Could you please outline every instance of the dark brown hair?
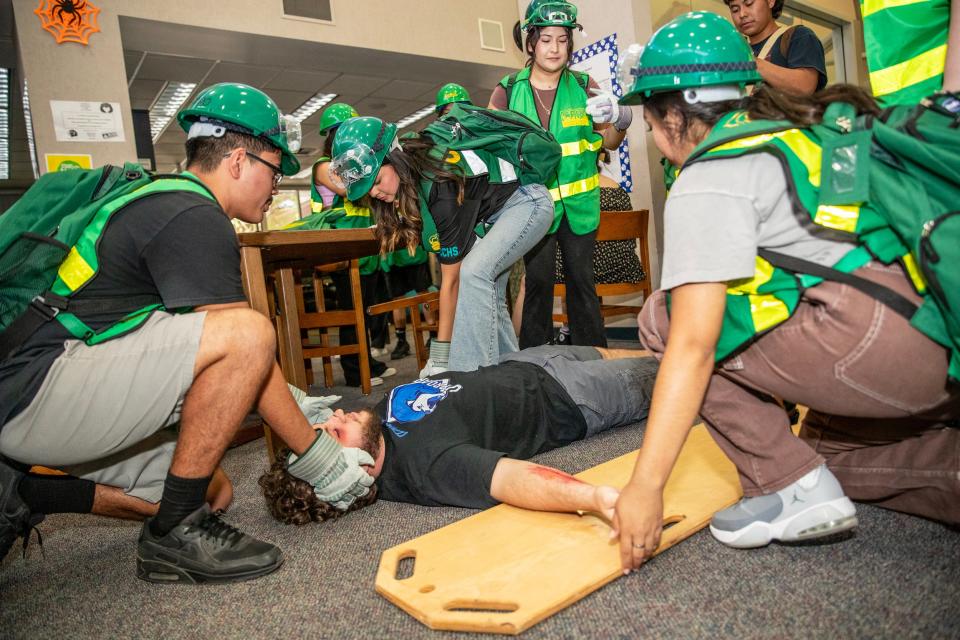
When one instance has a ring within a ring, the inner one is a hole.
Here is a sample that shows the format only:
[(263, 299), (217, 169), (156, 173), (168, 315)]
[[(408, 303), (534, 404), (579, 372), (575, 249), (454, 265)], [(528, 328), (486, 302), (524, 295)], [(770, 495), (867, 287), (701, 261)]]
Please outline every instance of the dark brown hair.
[[(805, 127), (821, 122), (825, 110), (832, 102), (846, 102), (854, 106), (859, 114), (879, 114), (879, 108), (871, 95), (857, 86), (846, 84), (832, 85), (810, 96), (804, 96), (782, 92), (762, 83), (751, 95), (741, 99), (710, 103), (687, 104), (681, 92), (676, 91), (654, 95), (644, 103), (644, 108), (667, 128), (667, 132), (675, 141), (684, 140), (690, 132), (690, 127), (698, 122), (710, 128), (731, 111), (746, 110), (752, 120), (787, 120), (799, 127)], [(666, 125), (665, 118), (669, 113), (674, 113), (678, 120), (673, 126)]]
[(345, 511), (340, 511), (317, 497), (312, 486), (308, 483), (290, 474), (287, 469), (286, 460), (290, 452), (284, 449), (273, 463), (269, 471), (260, 477), (258, 482), (262, 489), (270, 512), (274, 518), (285, 524), (303, 525), (312, 522), (319, 522), (338, 518), (348, 513), (370, 505), (377, 501), (378, 494), (376, 483), (372, 485), (368, 494), (358, 499)]
[[(243, 148), (253, 153), (258, 154), (269, 151), (280, 151), (277, 147), (264, 139), (231, 131), (227, 131), (222, 137), (205, 136), (189, 139), (186, 144), (187, 164), (188, 169), (192, 167), (204, 172), (211, 172), (216, 170), (225, 156), (238, 148)], [(251, 158), (247, 160), (254, 162)]]
[(458, 185), (458, 205), (463, 203), (465, 177), (457, 168), (431, 153), (436, 145), (428, 135), (399, 140), (402, 149), (395, 149), (388, 154), (383, 163), (394, 167), (399, 179), (399, 188), (394, 202), (390, 203), (367, 197), (366, 202), (373, 212), (376, 220), (375, 236), (380, 243), (381, 253), (388, 253), (406, 247), (412, 255), (419, 243), (423, 222), (420, 211), (420, 199), (419, 188), (421, 180), (426, 178), (434, 182), (453, 181)]
[[(772, 17), (775, 19), (779, 18), (782, 12), (783, 7), (785, 0), (776, 0), (772, 9)], [(725, 5), (729, 8), (730, 4), (732, 0), (723, 0)], [(755, 0), (760, 1), (765, 2), (765, 0)]]
[[(514, 26), (513, 33), (514, 42), (518, 49), (527, 53), (528, 59), (525, 66), (529, 67), (533, 65), (535, 57), (535, 48), (541, 36), (542, 30), (547, 27), (534, 26), (527, 28), (525, 42), (521, 22), (518, 21)], [(569, 27), (563, 27), (568, 37), (567, 42), (567, 58), (568, 64), (572, 57), (574, 44), (573, 41), (573, 29)]]

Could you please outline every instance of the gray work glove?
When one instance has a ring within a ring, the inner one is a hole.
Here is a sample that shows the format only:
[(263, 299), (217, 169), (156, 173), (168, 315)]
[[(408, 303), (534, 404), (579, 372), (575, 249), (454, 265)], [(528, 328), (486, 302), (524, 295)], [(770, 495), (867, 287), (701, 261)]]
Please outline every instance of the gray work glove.
[(422, 378), (431, 375), (444, 372), (448, 370), (448, 366), (450, 346), (450, 341), (440, 341), (433, 339), (430, 343), (430, 352), (429, 357), (424, 367), (418, 375)]
[(288, 383), (288, 387), (299, 407), (311, 425), (323, 423), (331, 417), (333, 413), (331, 406), (342, 398), (339, 396), (324, 396), (316, 397), (310, 396), (304, 391)]
[(374, 461), (368, 452), (358, 448), (344, 448), (325, 431), (319, 431), (313, 444), (300, 456), (291, 453), (287, 461), (287, 468), (290, 474), (312, 485), (315, 493), (320, 500), (328, 503), (340, 511), (346, 511), (357, 499), (366, 496), (375, 479), (360, 465), (374, 465)]
[(612, 123), (618, 131), (625, 131), (632, 122), (633, 113), (630, 107), (619, 105), (617, 97), (613, 94), (608, 92), (595, 92), (595, 94), (587, 100), (586, 111), (593, 119), (596, 124)]

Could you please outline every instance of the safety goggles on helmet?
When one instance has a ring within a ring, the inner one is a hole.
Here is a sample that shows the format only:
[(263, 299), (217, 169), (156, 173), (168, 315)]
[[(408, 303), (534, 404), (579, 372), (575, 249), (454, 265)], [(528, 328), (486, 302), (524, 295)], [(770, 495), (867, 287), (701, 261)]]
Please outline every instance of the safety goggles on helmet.
[(279, 134), (286, 139), (287, 146), (291, 153), (297, 153), (301, 147), (302, 139), (302, 131), (300, 121), (295, 118), (291, 115), (281, 115), (277, 127), (264, 132), (262, 135), (268, 138)]
[(548, 2), (535, 7), (525, 21), (524, 27), (539, 26), (554, 26), (577, 27), (581, 26), (577, 22), (577, 10), (576, 6), (568, 2)]
[(620, 53), (616, 71), (616, 76), (624, 92), (633, 86), (637, 72), (637, 68), (644, 48), (641, 44), (633, 43), (625, 50)]
[(349, 149), (332, 159), (329, 168), (329, 174), (333, 183), (338, 187), (346, 190), (352, 185), (372, 176), (379, 168), (379, 164), (376, 152), (369, 146), (363, 143), (357, 143)]

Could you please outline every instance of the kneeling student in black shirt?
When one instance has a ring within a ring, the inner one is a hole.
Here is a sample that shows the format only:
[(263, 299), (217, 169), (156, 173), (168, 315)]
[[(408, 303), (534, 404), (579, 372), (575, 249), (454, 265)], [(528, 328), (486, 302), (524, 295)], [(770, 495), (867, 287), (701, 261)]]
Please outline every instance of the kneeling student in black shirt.
[[(643, 351), (615, 350), (581, 346), (554, 346), (546, 345), (503, 356), (500, 364), (469, 372), (449, 371), (395, 387), (374, 409), (345, 413), (341, 410), (320, 427), (345, 446), (364, 448), (376, 462), (366, 470), (375, 477), (378, 495), (384, 499), (432, 506), (449, 505), (483, 509), (501, 502), (524, 508), (553, 511), (594, 511), (610, 516), (619, 493), (613, 487), (592, 486), (560, 471), (525, 461), (535, 455), (590, 437), (609, 428), (636, 423), (646, 419), (658, 364)], [(301, 524), (343, 515), (314, 497), (312, 487), (287, 474), (282, 457), (260, 481), (272, 514), (283, 522)], [(354, 508), (372, 503), (367, 499)]]

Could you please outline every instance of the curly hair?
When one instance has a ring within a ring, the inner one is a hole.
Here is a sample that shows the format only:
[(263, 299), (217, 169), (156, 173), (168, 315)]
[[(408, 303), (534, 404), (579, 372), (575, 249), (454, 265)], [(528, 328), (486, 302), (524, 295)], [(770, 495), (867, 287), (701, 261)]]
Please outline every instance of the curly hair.
[(260, 477), (258, 482), (262, 489), (270, 512), (274, 518), (285, 524), (303, 525), (312, 522), (319, 522), (338, 518), (372, 504), (377, 501), (378, 493), (376, 484), (372, 485), (368, 494), (358, 499), (345, 511), (340, 511), (317, 497), (312, 486), (308, 483), (291, 475), (287, 470), (286, 463), (290, 450), (283, 450), (273, 463), (269, 471)]

